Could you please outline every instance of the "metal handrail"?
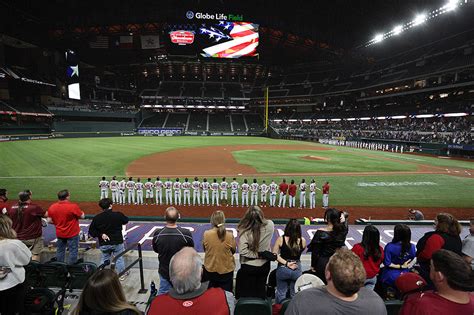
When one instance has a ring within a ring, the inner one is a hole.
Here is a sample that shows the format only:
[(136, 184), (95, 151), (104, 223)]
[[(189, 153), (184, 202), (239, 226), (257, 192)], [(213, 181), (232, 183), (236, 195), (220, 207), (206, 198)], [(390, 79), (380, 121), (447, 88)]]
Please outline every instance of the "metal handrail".
[(143, 267), (142, 248), (140, 243), (136, 242), (127, 247), (128, 248), (113, 258), (111, 264), (111, 269), (115, 271), (116, 262), (119, 258), (123, 256), (128, 252), (132, 250), (136, 247), (137, 247), (138, 253), (138, 258), (134, 261), (122, 271), (119, 275), (119, 277), (123, 275), (127, 272), (135, 265), (139, 262), (139, 267), (141, 286), (140, 290), (138, 292), (139, 294), (143, 294), (147, 293), (147, 289), (145, 288), (143, 271)]

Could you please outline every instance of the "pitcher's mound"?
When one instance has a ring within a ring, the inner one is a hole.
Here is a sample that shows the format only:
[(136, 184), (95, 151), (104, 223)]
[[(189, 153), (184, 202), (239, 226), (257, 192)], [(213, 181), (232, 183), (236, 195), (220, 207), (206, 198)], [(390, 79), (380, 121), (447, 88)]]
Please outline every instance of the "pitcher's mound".
[(311, 160), (326, 161), (330, 160), (330, 158), (324, 157), (315, 156), (311, 155), (306, 156), (302, 157), (302, 159)]

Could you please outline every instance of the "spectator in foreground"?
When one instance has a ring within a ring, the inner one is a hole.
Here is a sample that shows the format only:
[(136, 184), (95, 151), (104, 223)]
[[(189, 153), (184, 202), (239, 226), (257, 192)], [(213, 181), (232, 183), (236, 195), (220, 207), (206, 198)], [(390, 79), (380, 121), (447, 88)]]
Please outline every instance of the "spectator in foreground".
[(58, 262), (65, 262), (66, 246), (69, 250), (69, 255), (68, 264), (75, 264), (77, 261), (78, 252), (80, 227), (79, 226), (79, 219), (83, 219), (86, 217), (77, 204), (70, 202), (70, 194), (68, 190), (63, 190), (57, 193), (59, 201), (50, 206), (46, 215), (49, 217), (56, 228), (57, 244), (57, 250), (56, 257)]
[(89, 278), (82, 292), (78, 303), (72, 314), (75, 315), (113, 314), (126, 315), (133, 315), (142, 314), (136, 307), (128, 303), (117, 275), (115, 272), (109, 269), (104, 269), (96, 272)]
[(285, 313), (286, 315), (321, 314), (336, 314), (353, 315), (367, 314), (382, 315), (387, 313), (383, 300), (377, 294), (371, 290), (363, 287), (366, 277), (365, 270), (359, 258), (352, 252), (346, 249), (339, 249), (332, 255), (327, 264), (325, 272), (328, 285), (318, 288), (310, 288), (297, 293), (291, 301)]
[(447, 213), (439, 213), (435, 219), (435, 231), (425, 233), (425, 234), (418, 242), (416, 246), (417, 248), (417, 257), (420, 268), (420, 274), (428, 283), (431, 287), (432, 284), (430, 280), (430, 262), (432, 254), (440, 249), (446, 249), (454, 252), (462, 256), (462, 243), (460, 235), (462, 229), (461, 226), (455, 217)]
[(382, 271), (381, 278), (382, 283), (389, 287), (393, 287), (397, 278), (403, 273), (410, 271), (410, 264), (415, 257), (416, 253), (415, 246), (411, 242), (411, 230), (406, 224), (396, 224), (394, 230), (394, 236), (391, 242), (385, 246), (383, 263), (385, 267)]
[[(122, 226), (128, 223), (129, 220), (127, 216), (120, 212), (114, 212), (112, 209), (112, 200), (108, 198), (104, 198), (99, 201), (99, 205), (102, 210), (102, 212), (96, 215), (93, 219), (89, 227), (89, 235), (93, 237), (97, 237), (99, 241), (99, 247), (102, 253), (101, 258), (101, 265), (107, 260), (110, 260), (121, 253), (125, 250), (123, 242)], [(125, 268), (124, 259), (121, 257), (116, 260), (116, 270), (119, 275)], [(120, 280), (123, 281), (128, 274), (121, 275)]]
[(283, 236), (279, 237), (276, 241), (273, 248), (273, 252), (278, 255), (278, 266), (276, 272), (276, 279), (277, 285), (275, 301), (276, 304), (279, 304), (285, 299), (288, 288), (290, 289), (290, 299), (295, 295), (295, 283), (302, 273), (300, 257), (306, 246), (306, 241), (302, 237), (301, 227), (299, 221), (296, 219), (290, 219), (288, 223), (286, 224)]
[(171, 286), (169, 271), (170, 258), (184, 247), (188, 246), (190, 247), (194, 247), (194, 242), (191, 233), (188, 229), (184, 229), (177, 226), (176, 222), (180, 217), (179, 211), (174, 207), (168, 207), (165, 211), (165, 216), (166, 226), (163, 228), (156, 231), (153, 236), (152, 246), (154, 251), (158, 253), (160, 282), (159, 286), (158, 295), (167, 293), (170, 290)]
[(21, 240), (30, 250), (32, 254), (32, 260), (36, 261), (40, 261), (41, 252), (43, 248), (42, 227), (42, 219), (47, 212), (31, 201), (31, 195), (29, 191), (24, 191), (19, 193), (19, 200), (17, 204), (12, 206), (7, 209), (7, 213), (13, 223), (13, 228), (17, 235), (17, 239)]
[(451, 251), (442, 249), (433, 253), (431, 261), (430, 278), (437, 290), (413, 294), (407, 297), (400, 311), (399, 315), (436, 314), (474, 314), (474, 284), (474, 273), (467, 263), (458, 255)]
[(474, 270), (474, 218), (470, 218), (470, 234), (466, 236), (466, 238), (462, 241), (463, 247), (462, 246), (462, 251), (464, 258), (469, 265), (471, 266), (472, 270)]
[(6, 215), (0, 214), (0, 314), (22, 314), (24, 310), (24, 300), (26, 289), (24, 284), (25, 278), (25, 271), (24, 266), (30, 262), (31, 256), (31, 251), (21, 241), (16, 239), (16, 233), (13, 229), (11, 219)]
[(265, 219), (262, 210), (257, 206), (250, 206), (238, 224), (238, 230), (240, 235), (239, 244), (239, 249), (241, 268), (237, 273), (236, 280), (236, 298), (247, 297), (255, 297), (264, 299), (266, 296), (266, 285), (267, 279), (270, 269), (270, 261), (261, 255), (265, 253), (273, 257), (272, 260), (277, 259), (270, 251), (271, 241), (274, 231), (274, 225), (273, 221)]
[(234, 254), (236, 251), (236, 242), (231, 231), (226, 231), (225, 224), (225, 216), (223, 211), (218, 210), (212, 214), (210, 220), (212, 227), (211, 229), (204, 232), (203, 241), (203, 246), (205, 254), (204, 260), (203, 281), (209, 281), (209, 287), (219, 287), (229, 292), (233, 292), (233, 277), (235, 266)]
[(325, 212), (324, 216), (327, 226), (317, 230), (308, 246), (308, 252), (311, 252), (311, 269), (309, 272), (317, 276), (326, 283), (325, 274), (326, 265), (329, 259), (334, 253), (338, 249), (345, 246), (345, 240), (348, 232), (348, 228), (346, 223), (346, 219), (344, 212), (333, 208), (329, 208)]
[(355, 245), (352, 250), (361, 260), (363, 264), (364, 268), (366, 272), (366, 280), (364, 286), (370, 289), (374, 290), (377, 280), (377, 276), (380, 271), (380, 266), (384, 258), (384, 252), (380, 244), (380, 232), (375, 226), (371, 225), (367, 225), (363, 231), (362, 242)]
[(413, 209), (409, 209), (408, 212), (408, 218), (409, 220), (418, 221), (424, 220), (424, 214), (419, 210)]
[(184, 247), (171, 258), (169, 269), (170, 277), (173, 286), (167, 294), (159, 295), (153, 300), (147, 313), (150, 315), (157, 315), (178, 314), (182, 315), (191, 314), (205, 314), (228, 315), (234, 313), (235, 303), (235, 299), (231, 292), (225, 291), (221, 288), (210, 288), (207, 282), (201, 283), (202, 269), (202, 260), (198, 253), (192, 248)]
[(0, 214), (6, 214), (6, 209), (7, 205), (8, 197), (7, 198), (8, 193), (6, 189), (0, 188)]

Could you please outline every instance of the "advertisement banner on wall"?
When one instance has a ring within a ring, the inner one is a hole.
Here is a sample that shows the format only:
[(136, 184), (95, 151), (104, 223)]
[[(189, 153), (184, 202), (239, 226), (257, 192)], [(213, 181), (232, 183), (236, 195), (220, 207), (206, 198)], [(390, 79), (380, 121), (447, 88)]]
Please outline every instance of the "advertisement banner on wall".
[(150, 136), (171, 136), (182, 135), (183, 133), (183, 129), (181, 128), (149, 128), (140, 128), (138, 129), (138, 133), (139, 135)]

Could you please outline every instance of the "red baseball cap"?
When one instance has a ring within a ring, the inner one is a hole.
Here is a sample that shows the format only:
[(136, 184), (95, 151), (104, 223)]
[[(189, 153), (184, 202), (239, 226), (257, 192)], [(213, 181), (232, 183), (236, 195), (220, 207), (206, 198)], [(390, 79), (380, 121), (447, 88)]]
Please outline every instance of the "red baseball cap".
[(403, 294), (414, 292), (418, 291), (425, 287), (427, 283), (426, 282), (419, 274), (411, 272), (407, 272), (409, 273), (404, 273), (402, 274), (396, 279), (395, 284), (399, 291)]

